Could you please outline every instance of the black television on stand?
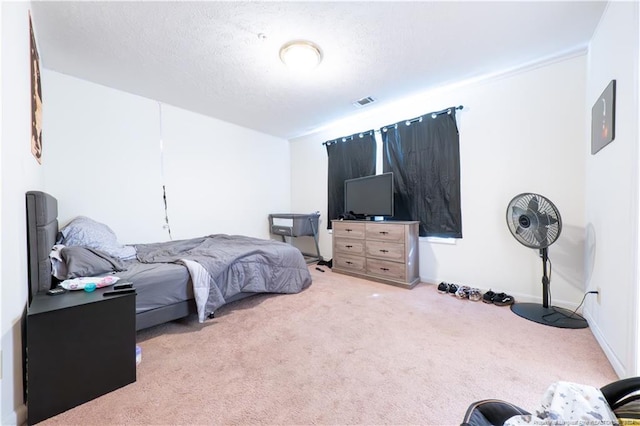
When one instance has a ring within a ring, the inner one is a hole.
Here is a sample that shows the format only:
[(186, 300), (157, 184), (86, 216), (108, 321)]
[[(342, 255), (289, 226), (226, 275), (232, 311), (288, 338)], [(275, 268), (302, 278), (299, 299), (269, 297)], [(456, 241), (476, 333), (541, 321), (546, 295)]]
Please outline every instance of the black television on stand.
[(394, 196), (393, 173), (392, 172), (345, 180), (344, 182), (345, 204), (345, 211), (359, 219), (365, 220), (373, 218), (377, 216), (386, 218), (393, 217), (394, 213)]

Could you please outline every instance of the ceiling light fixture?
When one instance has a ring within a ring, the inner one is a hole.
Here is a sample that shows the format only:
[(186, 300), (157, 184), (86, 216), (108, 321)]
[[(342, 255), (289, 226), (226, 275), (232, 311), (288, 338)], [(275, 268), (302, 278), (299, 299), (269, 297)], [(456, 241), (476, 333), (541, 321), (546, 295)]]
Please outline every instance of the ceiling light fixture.
[(322, 53), (319, 47), (315, 44), (308, 41), (298, 40), (287, 43), (280, 48), (280, 58), (284, 64), (292, 70), (301, 71), (311, 70), (319, 65), (322, 60)]

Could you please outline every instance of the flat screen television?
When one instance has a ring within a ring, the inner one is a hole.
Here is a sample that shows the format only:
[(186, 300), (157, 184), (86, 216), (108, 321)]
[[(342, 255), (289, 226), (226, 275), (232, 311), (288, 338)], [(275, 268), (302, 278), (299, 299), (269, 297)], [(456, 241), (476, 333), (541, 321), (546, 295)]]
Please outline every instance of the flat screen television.
[(394, 204), (393, 173), (387, 173), (346, 180), (344, 182), (345, 204), (345, 211), (355, 215), (357, 218), (370, 218), (375, 216), (390, 217), (394, 216)]

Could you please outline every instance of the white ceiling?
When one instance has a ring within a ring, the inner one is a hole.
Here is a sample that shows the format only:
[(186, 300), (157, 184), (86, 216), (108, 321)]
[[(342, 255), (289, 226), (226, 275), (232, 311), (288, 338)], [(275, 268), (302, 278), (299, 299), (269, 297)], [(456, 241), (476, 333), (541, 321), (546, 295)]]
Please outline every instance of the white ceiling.
[[(308, 134), (321, 126), (361, 111), (351, 104), (362, 97), (373, 96), (380, 106), (434, 87), (479, 76), (586, 47), (607, 2), (586, 1), (488, 2), (482, 1), (340, 2), (247, 2), (243, 1), (177, 2), (36, 2), (32, 2), (32, 12), (42, 67), (160, 101), (286, 139)], [(323, 51), (324, 59), (320, 66), (306, 75), (292, 74), (279, 60), (278, 51), (283, 44), (294, 39), (306, 39), (317, 43)]]

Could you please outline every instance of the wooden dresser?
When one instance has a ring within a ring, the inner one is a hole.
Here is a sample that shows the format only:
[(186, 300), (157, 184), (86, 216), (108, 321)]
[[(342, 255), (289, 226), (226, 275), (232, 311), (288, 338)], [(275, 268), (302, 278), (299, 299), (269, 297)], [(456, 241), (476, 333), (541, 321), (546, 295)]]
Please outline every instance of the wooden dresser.
[(420, 280), (419, 274), (418, 235), (419, 221), (349, 221), (333, 220), (332, 224), (333, 234), (333, 271), (407, 288), (413, 288)]

